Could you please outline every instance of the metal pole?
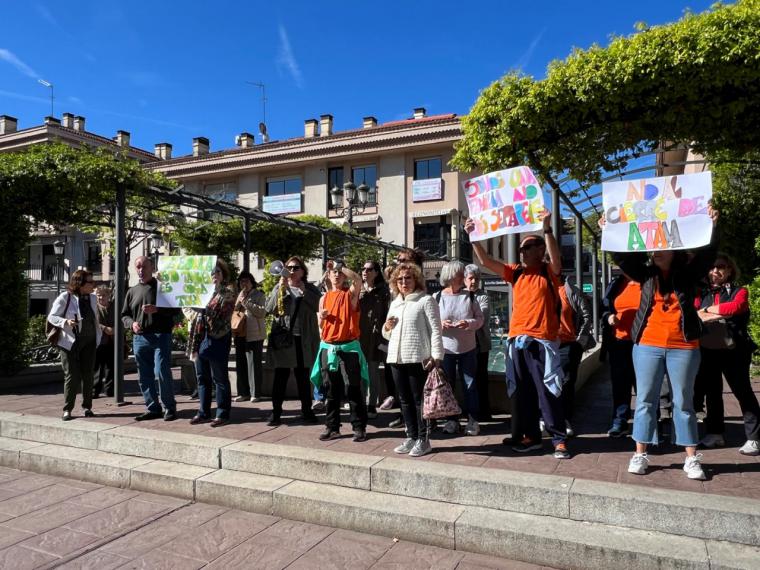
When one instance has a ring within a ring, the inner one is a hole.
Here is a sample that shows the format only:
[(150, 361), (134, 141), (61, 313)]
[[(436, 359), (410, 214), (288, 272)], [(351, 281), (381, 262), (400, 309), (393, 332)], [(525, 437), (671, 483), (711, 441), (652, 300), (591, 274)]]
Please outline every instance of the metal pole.
[(575, 215), (575, 266), (576, 282), (575, 284), (582, 292), (583, 288), (583, 264), (582, 262), (583, 246), (582, 222), (580, 216)]
[(388, 250), (385, 246), (383, 249), (383, 258), (382, 263), (383, 269), (387, 268), (388, 262)]
[(250, 217), (245, 215), (244, 220), (244, 251), (243, 270), (250, 273), (250, 264), (251, 242), (251, 237), (250, 233), (251, 227)]
[(604, 251), (601, 251), (602, 259), (601, 268), (601, 272), (602, 290), (606, 290), (608, 283), (608, 265), (605, 260), (606, 255)]
[(115, 261), (114, 280), (115, 284), (114, 303), (114, 398), (117, 405), (124, 402), (124, 327), (121, 317), (125, 295), (126, 253), (125, 218), (126, 203), (125, 186), (119, 185), (116, 191), (115, 242)]
[(593, 286), (592, 291), (592, 309), (594, 333), (595, 338), (599, 339), (599, 301), (600, 297), (599, 290), (600, 284), (598, 276), (598, 263), (597, 259), (598, 251), (598, 239), (593, 239), (592, 261), (592, 265), (591, 269)]
[(322, 272), (326, 271), (327, 267), (328, 255), (328, 239), (327, 234), (323, 233), (321, 235), (322, 257)]
[(61, 288), (61, 284), (62, 262), (62, 255), (56, 255), (57, 262), (56, 273), (57, 277), (56, 282), (57, 280), (57, 295), (60, 296)]
[(560, 197), (559, 192), (556, 188), (552, 187), (551, 192), (552, 212), (551, 210), (552, 220), (552, 228), (558, 244), (561, 244), (562, 222), (560, 212)]

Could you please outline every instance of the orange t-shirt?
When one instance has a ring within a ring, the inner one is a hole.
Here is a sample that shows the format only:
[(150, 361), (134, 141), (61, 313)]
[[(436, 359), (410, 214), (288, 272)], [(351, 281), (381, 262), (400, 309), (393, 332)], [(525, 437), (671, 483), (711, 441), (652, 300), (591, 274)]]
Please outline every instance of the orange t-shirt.
[(614, 326), (615, 338), (621, 340), (631, 340), (631, 330), (634, 319), (640, 305), (641, 287), (639, 283), (630, 279), (623, 289), (614, 300), (615, 315), (619, 321)]
[(664, 296), (659, 292), (659, 287), (655, 287), (654, 301), (640, 339), (639, 344), (669, 349), (699, 349), (699, 340), (685, 341), (680, 321), (682, 312), (674, 292), (669, 293)]
[(322, 321), (321, 336), (322, 340), (331, 343), (341, 343), (359, 339), (359, 324), (360, 310), (351, 308), (351, 293), (347, 290), (341, 291), (327, 291), (323, 299), (322, 308), (328, 310), (328, 316)]
[(559, 338), (561, 343), (574, 342), (577, 338), (577, 333), (574, 321), (574, 311), (568, 299), (565, 287), (561, 285), (558, 290), (562, 306), (561, 308), (560, 319)]
[[(530, 268), (525, 267), (516, 283), (514, 283), (514, 271), (523, 266), (519, 264), (504, 264), (502, 278), (513, 285), (513, 307), (509, 333), (510, 337), (525, 335), (544, 340), (554, 341), (558, 339), (559, 333), (559, 318), (556, 308), (556, 304), (559, 300), (556, 293), (560, 286), (558, 279), (549, 266), (542, 270), (541, 266)], [(546, 276), (550, 279), (553, 285), (553, 291)]]

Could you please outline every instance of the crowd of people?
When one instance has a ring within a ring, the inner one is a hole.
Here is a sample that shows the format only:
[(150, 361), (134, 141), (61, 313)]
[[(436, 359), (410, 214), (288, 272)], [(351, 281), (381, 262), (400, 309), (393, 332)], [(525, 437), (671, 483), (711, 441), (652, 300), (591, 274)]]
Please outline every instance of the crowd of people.
[[(293, 373), (304, 423), (319, 423), (315, 411), (326, 411), (321, 441), (341, 437), (341, 412), (347, 409), (355, 443), (367, 440), (367, 422), (397, 402), (401, 413), (390, 426), (404, 426), (405, 436), (393, 451), (417, 458), (431, 452), (430, 431), (439, 428), (446, 435), (478, 436), (481, 422), (491, 419), (488, 385), (488, 355), (491, 348), (489, 297), (482, 287), (481, 266), (512, 286), (512, 310), (506, 342), (506, 390), (511, 400), (511, 436), (503, 440), (516, 454), (542, 450), (544, 432), (551, 438), (554, 458), (570, 458), (568, 440), (573, 434), (575, 384), (582, 355), (596, 344), (592, 312), (585, 294), (561, 277), (560, 251), (547, 210), (538, 215), (544, 231), (526, 236), (519, 243), (520, 263), (506, 263), (489, 256), (481, 241), (472, 245), (479, 265), (450, 261), (439, 270), (440, 291), (428, 295), (419, 252), (405, 249), (385, 271), (376, 260), (366, 260), (359, 274), (337, 261), (328, 261), (321, 283), (310, 283), (306, 264), (296, 255), (285, 261), (275, 287), (265, 296), (252, 274), (243, 271), (235, 283), (226, 262), (218, 260), (212, 275), (214, 294), (204, 309), (182, 310), (155, 306), (158, 284), (150, 257), (135, 260), (138, 283), (128, 290), (120, 319), (133, 334), (133, 349), (146, 410), (134, 419), (177, 419), (170, 364), (172, 328), (185, 317), (189, 320), (188, 352), (196, 366), (199, 407), (190, 424), (210, 423), (214, 428), (228, 423), (233, 402), (228, 369), (231, 346), (236, 347), (237, 401), (261, 401), (264, 365), (273, 370), (269, 426), (280, 426), (287, 384)], [(740, 403), (746, 434), (741, 454), (760, 455), (760, 409), (750, 383), (750, 357), (756, 348), (747, 331), (749, 312), (747, 289), (737, 285), (739, 270), (729, 256), (718, 253), (713, 245), (692, 252), (666, 251), (615, 255), (620, 274), (609, 284), (602, 303), (603, 353), (608, 356), (612, 389), (610, 438), (631, 435), (636, 447), (627, 470), (642, 475), (648, 470), (648, 446), (661, 442), (660, 399), (664, 384), (672, 402), (673, 443), (686, 449), (684, 470), (691, 479), (704, 479), (698, 447), (724, 446), (723, 377)], [(114, 316), (108, 288), (100, 287), (94, 297), (92, 273), (75, 271), (67, 291), (57, 298), (47, 320), (62, 331), (58, 339), (65, 379), (63, 420), (71, 420), (76, 393), (81, 389), (84, 416), (92, 416), (92, 396), (113, 393), (112, 353)], [(442, 370), (454, 388), (461, 379), (461, 413), (434, 422), (423, 418), (425, 380), (433, 367)], [(705, 436), (699, 440), (697, 412), (704, 414)], [(471, 233), (475, 224), (467, 219), (463, 229)], [(212, 414), (212, 392), (217, 400)]]

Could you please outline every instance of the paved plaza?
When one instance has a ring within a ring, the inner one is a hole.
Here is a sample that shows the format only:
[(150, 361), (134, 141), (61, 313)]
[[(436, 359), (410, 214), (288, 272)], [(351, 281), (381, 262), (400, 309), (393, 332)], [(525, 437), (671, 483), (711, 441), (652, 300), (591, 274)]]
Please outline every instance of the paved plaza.
[(190, 570), (202, 568), (225, 570), (254, 568), (258, 570), (283, 568), (310, 570), (315, 568), (364, 569), (424, 568), (470, 570), (540, 570), (540, 566), (418, 544), (236, 510), (159, 495), (109, 487), (69, 479), (0, 468), (0, 568), (12, 570), (47, 568), (106, 570), (115, 569), (175, 569)]
[[(760, 457), (741, 456), (736, 449), (745, 441), (738, 404), (726, 386), (725, 393), (727, 448), (702, 450), (707, 481), (688, 480), (682, 470), (683, 450), (667, 444), (650, 449), (651, 470), (645, 477), (627, 473), (627, 465), (633, 451), (633, 442), (629, 439), (609, 439), (606, 434), (610, 409), (610, 385), (604, 367), (583, 387), (578, 396), (574, 426), (578, 435), (569, 443), (573, 456), (570, 460), (556, 460), (549, 454), (550, 446), (546, 440), (545, 453), (518, 455), (502, 444), (502, 440), (508, 433), (508, 417), (498, 415), (495, 421), (482, 424), (481, 435), (474, 437), (445, 435), (439, 430), (432, 435), (433, 454), (409, 461), (428, 461), (575, 477), (586, 479), (760, 499)], [(133, 418), (144, 410), (135, 375), (128, 375), (126, 384), (130, 405), (115, 406), (111, 398), (94, 399), (95, 421), (169, 431), (381, 456), (400, 457), (392, 451), (403, 437), (403, 430), (388, 428), (389, 422), (397, 416), (398, 409), (384, 412), (368, 426), (368, 441), (359, 444), (352, 441), (346, 412), (343, 417), (343, 438), (325, 442), (317, 440), (323, 426), (305, 424), (298, 419), (298, 402), (286, 402), (282, 426), (269, 428), (265, 421), (271, 410), (271, 401), (233, 403), (231, 423), (216, 429), (207, 424), (191, 426), (189, 420), (197, 410), (197, 402), (186, 395), (177, 395), (179, 420), (172, 422), (158, 420), (136, 423)], [(44, 385), (20, 389), (0, 395), (0, 411), (60, 417), (63, 399), (60, 385)], [(174, 368), (176, 387), (180, 391), (179, 368)], [(760, 394), (760, 378), (753, 381), (755, 392)], [(77, 407), (73, 414), (81, 416), (81, 409)], [(77, 416), (76, 422), (90, 421)]]

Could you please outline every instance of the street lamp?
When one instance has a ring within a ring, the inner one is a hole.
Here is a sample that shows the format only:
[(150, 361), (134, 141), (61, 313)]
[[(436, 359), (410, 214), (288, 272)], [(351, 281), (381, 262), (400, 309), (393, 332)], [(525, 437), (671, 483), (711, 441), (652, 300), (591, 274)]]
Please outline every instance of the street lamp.
[(160, 253), (160, 249), (164, 244), (161, 234), (156, 233), (151, 235), (151, 248), (154, 258), (154, 266), (157, 271), (158, 268), (158, 264)]
[(56, 240), (53, 244), (54, 253), (55, 255), (57, 264), (56, 269), (57, 293), (59, 296), (61, 291), (61, 283), (62, 263), (64, 251), (65, 244), (60, 240)]
[[(353, 182), (349, 181), (344, 184), (342, 189), (337, 186), (333, 187), (330, 191), (331, 206), (338, 216), (344, 216), (347, 224), (351, 229), (354, 214), (360, 214), (366, 209), (369, 199), (369, 186), (365, 183), (360, 184), (358, 188)], [(344, 207), (344, 197), (347, 204)]]

